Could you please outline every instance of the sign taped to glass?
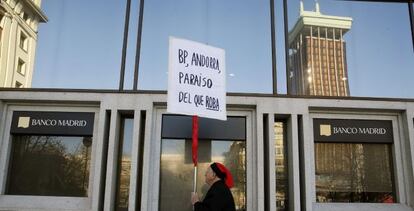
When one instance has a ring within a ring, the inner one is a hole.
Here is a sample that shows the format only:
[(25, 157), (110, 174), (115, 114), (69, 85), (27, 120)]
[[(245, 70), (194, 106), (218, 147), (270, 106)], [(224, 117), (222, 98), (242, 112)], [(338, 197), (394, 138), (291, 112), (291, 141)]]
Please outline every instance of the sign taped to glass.
[(26, 111), (14, 111), (12, 120), (11, 131), (12, 134), (20, 134), (43, 135), (57, 135), (80, 136), (92, 136), (93, 134), (94, 113), (88, 112), (60, 112)]

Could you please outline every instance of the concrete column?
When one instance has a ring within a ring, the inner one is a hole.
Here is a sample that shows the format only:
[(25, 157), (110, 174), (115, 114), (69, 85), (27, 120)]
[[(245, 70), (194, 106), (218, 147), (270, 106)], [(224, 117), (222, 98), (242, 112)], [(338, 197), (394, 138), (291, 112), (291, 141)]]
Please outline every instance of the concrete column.
[(37, 38), (35, 37), (30, 37), (28, 41), (28, 58), (26, 70), (25, 81), (24, 87), (26, 88), (30, 88), (32, 86), (32, 82), (34, 70), (35, 58), (37, 42)]
[(341, 28), (340, 31), (340, 36), (341, 50), (342, 74), (342, 78), (341, 79), (343, 84), (344, 90), (344, 94), (345, 96), (349, 96), (350, 95), (349, 86), (349, 82), (348, 73), (346, 69), (346, 65), (345, 58), (346, 60), (345, 52), (346, 54), (344, 47), (345, 49), (345, 43), (343, 37), (343, 32)]
[(405, 183), (411, 185), (407, 185), (406, 189), (407, 195), (406, 199), (407, 201), (407, 205), (414, 209), (414, 184), (407, 181), (413, 181), (414, 175), (414, 142), (411, 140), (414, 140), (414, 106), (408, 106), (407, 111), (403, 114), (402, 123), (404, 130), (403, 132), (404, 136), (402, 147), (404, 151), (404, 157), (405, 164), (403, 167), (406, 171), (405, 175), (406, 179)]
[(289, 186), (289, 190), (288, 194), (289, 198), (289, 210), (294, 211), (301, 211), (300, 196), (300, 175), (299, 152), (299, 148), (298, 125), (298, 119), (296, 113), (288, 120), (287, 129), (287, 134), (288, 160), (288, 164), (287, 168), (288, 170)]
[[(0, 102), (0, 122), (6, 122), (6, 111), (7, 111), (5, 107), (5, 105), (1, 100)], [(4, 127), (0, 127), (0, 134), (5, 134), (4, 129)], [(4, 139), (0, 139), (0, 148), (1, 150), (3, 145)], [(2, 192), (0, 188), (0, 190), (0, 195)]]
[(114, 205), (116, 189), (116, 180), (118, 153), (119, 133), (120, 119), (118, 111), (114, 108), (111, 112), (111, 119), (109, 135), (109, 141), (107, 159), (107, 165), (106, 184), (104, 200), (104, 211), (110, 211), (114, 210)]
[[(263, 113), (258, 113), (256, 116), (256, 122), (257, 128), (248, 122), (252, 122), (252, 119), (246, 118), (246, 130), (252, 130), (249, 128), (256, 128), (255, 135), (252, 134), (251, 138), (246, 137), (247, 141), (246, 149), (248, 153), (248, 147), (252, 146), (253, 150), (251, 151), (254, 155), (252, 165), (253, 163), (253, 168), (254, 172), (253, 177), (251, 183), (252, 183), (253, 193), (253, 201), (252, 199), (253, 205), (252, 210), (264, 211), (264, 169), (259, 167), (264, 165), (264, 160), (263, 153), (264, 155), (263, 139), (264, 141), (263, 132)], [(246, 157), (247, 165), (250, 156)], [(252, 144), (248, 144), (249, 140)], [(249, 207), (248, 203), (246, 207)], [(248, 131), (245, 132), (248, 134)], [(249, 169), (249, 166), (246, 167)], [(246, 195), (249, 197), (249, 194)], [(249, 177), (246, 178), (249, 179)], [(246, 201), (249, 202), (249, 200)]]
[(310, 92), (311, 95), (316, 95), (317, 93), (316, 94), (315, 77), (314, 61), (313, 54), (314, 50), (313, 39), (313, 29), (311, 25), (310, 27), (310, 49), (311, 65), (311, 69), (312, 79), (309, 83), (312, 88), (313, 92)]
[(327, 71), (329, 92), (329, 96), (332, 96), (332, 91), (331, 78), (330, 61), (329, 45), (328, 34), (328, 28), (325, 28), (325, 47), (327, 67)]
[(16, 62), (16, 53), (17, 39), (18, 41), (17, 34), (18, 22), (13, 19), (17, 17), (15, 15), (11, 20), (11, 24), (9, 29), (8, 38), (9, 41), (7, 51), (5, 57), (7, 56), (6, 66), (5, 79), (2, 85), (0, 86), (7, 87), (14, 87), (13, 80), (15, 72)]
[[(155, 131), (157, 130), (161, 131), (161, 117), (159, 117), (159, 121), (156, 121), (158, 117), (154, 117), (154, 112), (152, 108), (147, 109), (146, 124), (144, 141), (143, 164), (142, 172), (143, 170), (142, 179), (142, 187), (141, 194), (142, 192), (141, 205), (141, 210), (147, 210), (149, 211), (154, 203), (158, 203), (158, 201), (153, 200), (155, 194), (159, 193), (153, 193), (153, 187), (155, 182), (154, 180), (156, 176), (156, 171), (160, 169), (153, 168), (155, 164), (153, 160), (156, 155), (154, 154), (156, 150), (153, 148), (158, 144), (154, 143), (160, 140), (158, 139), (151, 140), (155, 135)], [(151, 129), (158, 123), (158, 128)], [(158, 153), (160, 150), (158, 148)], [(158, 184), (158, 181), (155, 183)], [(155, 210), (154, 207), (152, 210)], [(155, 123), (152, 122), (155, 121)]]
[(337, 91), (336, 90), (335, 96), (341, 96), (340, 93), (339, 86), (338, 73), (337, 62), (336, 45), (335, 33), (335, 29), (333, 27), (333, 45), (334, 61), (335, 78), (336, 83), (336, 87)]
[(305, 198), (304, 203), (300, 206), (306, 206), (304, 210), (308, 211), (312, 211), (314, 202), (316, 202), (315, 181), (315, 170), (314, 149), (313, 136), (312, 119), (309, 114), (303, 114), (303, 143), (301, 147), (303, 147), (302, 151), (303, 153), (302, 157), (303, 161), (303, 166), (301, 166), (301, 173), (304, 180), (304, 186), (302, 190), (306, 192), (304, 194)]
[(300, 36), (299, 47), (298, 47), (300, 55), (300, 68), (302, 71), (302, 75), (301, 80), (302, 84), (301, 89), (301, 94), (306, 95), (306, 89), (305, 85), (307, 84), (306, 81), (306, 75), (307, 73), (303, 63), (303, 53), (304, 49), (303, 40), (303, 35), (301, 32)]
[(322, 95), (326, 95), (324, 88), (324, 80), (322, 72), (322, 63), (321, 54), (322, 56), (321, 51), (321, 43), (320, 32), (320, 28), (319, 26), (317, 27), (318, 31), (318, 58), (319, 66), (318, 70), (319, 69), (320, 82), (320, 86), (321, 90), (320, 88), (321, 93), (320, 94)]
[(136, 206), (137, 184), (138, 180), (138, 174), (140, 173), (138, 167), (138, 163), (140, 147), (139, 141), (140, 133), (144, 131), (140, 131), (141, 125), (140, 126), (141, 115), (141, 111), (139, 110), (135, 110), (134, 113), (133, 133), (132, 142), (131, 163), (130, 177), (129, 196), (129, 211), (134, 211)]
[(98, 133), (97, 131), (98, 136), (94, 139), (95, 143), (95, 152), (93, 153), (95, 161), (93, 166), (94, 176), (92, 187), (93, 187), (93, 195), (91, 196), (92, 210), (99, 210), (100, 206), (100, 199), (101, 193), (103, 189), (102, 185), (104, 185), (106, 181), (101, 181), (103, 180), (103, 176), (105, 172), (106, 166), (103, 166), (103, 162), (104, 154), (106, 154), (108, 149), (104, 147), (107, 141), (105, 136), (106, 132), (105, 133), (106, 127), (106, 109), (101, 107), (99, 114), (96, 121), (100, 121), (97, 127)]
[(6, 13), (6, 14), (3, 18), (4, 20), (2, 36), (2, 42), (0, 51), (1, 55), (0, 60), (0, 87), (4, 87), (5, 85), (6, 77), (9, 67), (8, 66), (9, 51), (11, 40), (11, 31), (13, 19), (12, 19), (11, 15)]
[(268, 180), (269, 178), (269, 187), (267, 187), (269, 195), (269, 201), (270, 203), (269, 210), (275, 210), (277, 209), (276, 202), (276, 191), (277, 187), (276, 182), (276, 176), (275, 171), (276, 173), (275, 162), (275, 137), (274, 130), (275, 132), (274, 124), (275, 114), (271, 113), (270, 113), (268, 117), (267, 126), (269, 127), (267, 128), (268, 134), (268, 147), (267, 151), (269, 156), (268, 157), (269, 161), (268, 166), (263, 167), (269, 169), (268, 174), (269, 172)]

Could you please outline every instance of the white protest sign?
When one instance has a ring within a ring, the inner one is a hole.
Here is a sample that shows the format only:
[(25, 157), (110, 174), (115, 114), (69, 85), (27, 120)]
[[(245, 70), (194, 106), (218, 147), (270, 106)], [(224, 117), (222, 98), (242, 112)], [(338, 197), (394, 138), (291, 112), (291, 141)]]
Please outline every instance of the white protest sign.
[(226, 120), (226, 110), (225, 51), (222, 49), (187, 40), (170, 37), (169, 42), (169, 53), (168, 92), (167, 111), (171, 113), (191, 115), (216, 119)]

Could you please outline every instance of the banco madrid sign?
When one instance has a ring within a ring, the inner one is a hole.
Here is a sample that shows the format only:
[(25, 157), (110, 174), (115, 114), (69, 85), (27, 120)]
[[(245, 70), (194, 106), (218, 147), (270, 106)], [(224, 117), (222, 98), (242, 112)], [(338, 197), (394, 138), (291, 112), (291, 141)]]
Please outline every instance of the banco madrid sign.
[(12, 120), (11, 131), (12, 134), (44, 135), (58, 135), (81, 136), (92, 136), (93, 132), (94, 113), (86, 112), (54, 112), (14, 111)]
[(343, 142), (348, 143), (352, 142), (367, 143), (392, 143), (393, 141), (392, 121), (388, 120), (366, 120), (344, 119), (314, 119), (313, 122), (314, 132), (314, 136), (315, 142)]

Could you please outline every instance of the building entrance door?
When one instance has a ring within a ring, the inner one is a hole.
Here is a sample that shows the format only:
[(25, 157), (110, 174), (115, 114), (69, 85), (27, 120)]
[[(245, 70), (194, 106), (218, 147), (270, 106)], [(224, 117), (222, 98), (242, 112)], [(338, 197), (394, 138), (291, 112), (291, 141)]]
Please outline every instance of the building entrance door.
[[(228, 167), (232, 174), (234, 181), (234, 186), (231, 190), (234, 198), (237, 210), (247, 210), (248, 204), (247, 191), (252, 188), (248, 186), (248, 174), (250, 166), (247, 165), (250, 153), (249, 149), (251, 133), (251, 129), (246, 129), (251, 126), (251, 112), (237, 112), (236, 115), (228, 116), (227, 121), (223, 121), (203, 118), (199, 118), (199, 137), (198, 160), (197, 191), (202, 201), (209, 188), (205, 183), (204, 175), (206, 170), (212, 162), (219, 162)], [(192, 206), (190, 200), (191, 193), (193, 189), (193, 177), (192, 148), (192, 116), (175, 115), (163, 113), (158, 116), (161, 127), (157, 129), (156, 133), (160, 135), (159, 143), (156, 147), (159, 151), (160, 156), (154, 173), (159, 176), (157, 181), (154, 177), (154, 182), (158, 183), (158, 188), (154, 187), (154, 191), (158, 192), (158, 204), (153, 204), (153, 208), (162, 211), (173, 210), (192, 211)]]

